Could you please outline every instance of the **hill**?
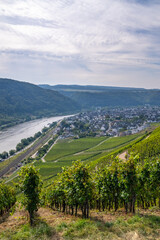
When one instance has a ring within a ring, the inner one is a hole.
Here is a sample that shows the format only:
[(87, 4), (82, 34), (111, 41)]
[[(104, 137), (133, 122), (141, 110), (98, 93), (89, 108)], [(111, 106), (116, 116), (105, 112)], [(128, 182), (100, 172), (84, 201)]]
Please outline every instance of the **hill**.
[(9, 126), (21, 120), (28, 120), (34, 117), (39, 117), (52, 115), (58, 115), (70, 113), (75, 112), (79, 110), (79, 106), (72, 100), (56, 91), (46, 90), (48, 89), (43, 89), (35, 85), (29, 83), (16, 81), (15, 80), (7, 79), (0, 78), (0, 126), (5, 125)]
[[(160, 180), (159, 170), (160, 162), (159, 155), (160, 127), (156, 128), (160, 124), (154, 124), (146, 132), (142, 132), (136, 135), (108, 138), (109, 137), (59, 140), (47, 154), (44, 162), (34, 160), (34, 165), (40, 169), (40, 175), (42, 176), (43, 186), (41, 201), (43, 205), (35, 215), (34, 223), (34, 227), (28, 226), (27, 213), (21, 208), (17, 207), (13, 215), (8, 217), (6, 212), (3, 215), (3, 220), (0, 224), (0, 239), (10, 239), (10, 235), (15, 239), (88, 239), (156, 239), (158, 240), (160, 236), (159, 184)], [(115, 158), (122, 152), (127, 150), (133, 152), (134, 156), (131, 154), (130, 158), (122, 159)], [(20, 180), (16, 177), (17, 171), (10, 177), (10, 181), (18, 182)], [(7, 201), (2, 201), (1, 206), (6, 205)], [(6, 181), (8, 187), (13, 184)], [(84, 209), (89, 209), (86, 216)], [(4, 188), (2, 182), (1, 187), (3, 193)], [(19, 191), (16, 198), (19, 200)], [(82, 162), (78, 161), (74, 161), (79, 158)], [(139, 153), (139, 157), (134, 157)], [(85, 163), (89, 163), (88, 167)], [(63, 165), (63, 170), (60, 169)], [(7, 188), (11, 191), (13, 189)], [(147, 154), (143, 154), (147, 151)]]
[(40, 85), (42, 88), (55, 90), (66, 96), (70, 97), (71, 99), (75, 101), (85, 109), (88, 109), (96, 107), (104, 107), (106, 106), (111, 107), (115, 107), (120, 106), (118, 107), (138, 106), (147, 104), (154, 105), (159, 105), (160, 103), (160, 90), (152, 89), (154, 90), (148, 90), (141, 88), (125, 88), (117, 87), (95, 86), (90, 86), (68, 85), (57, 85), (53, 86), (47, 85)]
[(102, 86), (86, 85), (61, 85), (61, 84), (53, 86), (46, 84), (41, 84), (38, 86), (48, 89), (57, 89), (59, 92), (60, 90), (65, 91), (73, 90), (76, 91), (80, 90), (83, 91), (98, 91), (115, 90), (146, 90), (142, 88), (138, 88), (122, 87), (118, 87), (106, 86)]

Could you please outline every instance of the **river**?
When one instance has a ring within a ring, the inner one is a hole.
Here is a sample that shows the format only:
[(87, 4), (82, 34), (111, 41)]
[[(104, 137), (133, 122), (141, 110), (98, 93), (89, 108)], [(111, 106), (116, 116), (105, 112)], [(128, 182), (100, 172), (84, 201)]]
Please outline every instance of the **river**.
[(0, 131), (0, 153), (4, 152), (2, 151), (7, 151), (7, 152), (12, 149), (15, 149), (16, 145), (21, 141), (21, 139), (30, 137), (32, 136), (39, 131), (41, 131), (43, 128), (44, 127), (53, 122), (56, 122), (66, 117), (72, 116), (70, 115), (66, 116), (61, 116), (46, 118), (38, 119), (20, 124), (17, 125), (4, 130)]

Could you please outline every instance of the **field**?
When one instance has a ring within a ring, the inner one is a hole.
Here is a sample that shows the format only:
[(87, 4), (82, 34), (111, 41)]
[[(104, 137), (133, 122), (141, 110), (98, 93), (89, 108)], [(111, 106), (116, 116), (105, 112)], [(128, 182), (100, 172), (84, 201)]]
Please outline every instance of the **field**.
[(89, 137), (89, 138), (61, 140), (55, 144), (47, 155), (46, 154), (45, 161), (47, 162), (37, 161), (35, 162), (35, 166), (40, 169), (40, 173), (44, 181), (44, 185), (48, 185), (51, 180), (57, 175), (57, 173), (61, 172), (62, 167), (64, 167), (71, 166), (73, 161), (79, 160), (84, 161), (87, 163), (90, 163), (95, 161), (100, 158), (105, 156), (110, 153), (125, 146), (139, 138), (142, 134), (134, 134), (136, 135), (132, 135), (124, 137), (110, 137), (112, 138), (106, 137), (93, 138)]
[(115, 148), (120, 147), (131, 141), (135, 139), (139, 136), (139, 134), (135, 134), (133, 135), (126, 136), (120, 137), (114, 137), (110, 138), (105, 141), (101, 142), (103, 143), (101, 144), (89, 149), (88, 151), (90, 152), (90, 151), (94, 152), (99, 151), (104, 151), (113, 150)]
[[(73, 161), (79, 160), (84, 161), (87, 163), (92, 163), (93, 167), (96, 164), (98, 160), (122, 148), (133, 142), (137, 140), (144, 134), (140, 133), (138, 134), (122, 137), (92, 137), (77, 139), (71, 139), (59, 140), (51, 149), (48, 153), (45, 158), (45, 163), (40, 160), (34, 161), (34, 165), (38, 168), (41, 176), (44, 182), (44, 186), (48, 186), (52, 181), (56, 177), (57, 173), (61, 172), (63, 166), (64, 167), (71, 166)], [(8, 183), (13, 180), (14, 182), (18, 181), (16, 177), (17, 173), (13, 173), (10, 177), (6, 179)]]
[(73, 140), (61, 140), (55, 145), (54, 146), (51, 150), (47, 155), (45, 158), (46, 161), (54, 161), (66, 156), (72, 155), (91, 148), (95, 146), (106, 139), (108, 139), (104, 137), (96, 138), (91, 137), (93, 138), (85, 138)]

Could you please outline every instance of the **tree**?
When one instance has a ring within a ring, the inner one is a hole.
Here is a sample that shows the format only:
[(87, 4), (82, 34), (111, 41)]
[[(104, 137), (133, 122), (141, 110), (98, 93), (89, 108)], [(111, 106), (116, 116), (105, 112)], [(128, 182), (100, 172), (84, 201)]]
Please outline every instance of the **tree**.
[(13, 149), (12, 148), (9, 152), (10, 157), (11, 156), (15, 154), (17, 152)]
[(0, 157), (3, 159), (7, 159), (8, 157), (8, 152), (4, 151), (4, 152), (0, 154)]
[(23, 192), (24, 196), (22, 202), (29, 214), (31, 227), (33, 224), (34, 214), (38, 209), (38, 208), (40, 201), (40, 195), (42, 184), (39, 174), (35, 167), (32, 165), (28, 166), (23, 166), (19, 174), (20, 180), (20, 187)]

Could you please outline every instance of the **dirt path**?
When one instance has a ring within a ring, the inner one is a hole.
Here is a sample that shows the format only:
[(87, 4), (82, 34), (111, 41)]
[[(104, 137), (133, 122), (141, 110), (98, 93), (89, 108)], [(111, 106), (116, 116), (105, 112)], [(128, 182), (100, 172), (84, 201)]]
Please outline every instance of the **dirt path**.
[(126, 157), (127, 151), (126, 151), (122, 153), (117, 156), (122, 160), (126, 160), (125, 155)]
[(147, 139), (151, 136), (149, 134), (145, 139)]
[[(127, 155), (125, 154), (129, 154), (128, 153), (127, 149), (126, 151), (118, 155), (118, 157), (122, 160), (126, 160), (125, 156)], [(147, 139), (151, 136), (149, 134), (145, 139)]]

